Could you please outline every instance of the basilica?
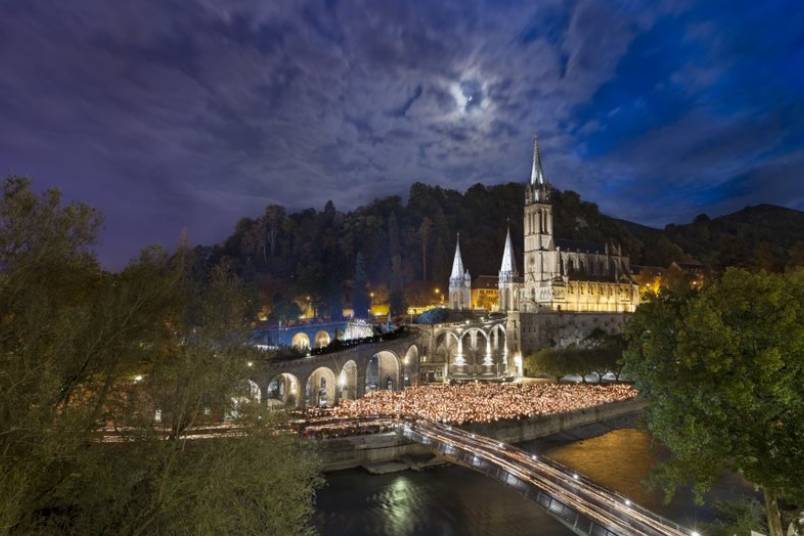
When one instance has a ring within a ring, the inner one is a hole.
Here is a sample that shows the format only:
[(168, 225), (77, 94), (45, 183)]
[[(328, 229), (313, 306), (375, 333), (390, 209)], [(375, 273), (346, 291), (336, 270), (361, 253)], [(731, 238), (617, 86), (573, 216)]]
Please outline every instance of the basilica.
[(524, 212), (523, 274), (519, 274), (510, 229), (506, 235), (498, 277), (482, 276), (473, 282), (461, 255), (459, 234), (449, 284), (449, 307), (445, 317), (428, 328), (420, 329), (424, 353), (420, 365), (422, 381), (508, 381), (524, 376), (524, 357), (542, 348), (585, 344), (590, 334), (599, 330), (611, 333), (621, 332), (627, 318), (639, 304), (639, 292), (631, 273), (629, 258), (623, 254), (619, 245), (564, 241), (555, 237), (551, 190), (543, 172), (539, 144), (535, 142), (530, 180), (526, 188)]
[[(550, 198), (550, 188), (543, 171), (539, 145), (537, 139), (534, 143), (533, 159), (529, 183), (526, 188), (524, 214), (524, 274), (520, 275), (517, 268), (513, 243), (509, 229), (505, 241), (497, 284), (498, 296), (496, 309), (501, 312), (525, 312), (534, 313), (542, 311), (632, 313), (640, 301), (638, 288), (631, 275), (629, 258), (623, 255), (620, 246), (608, 243), (603, 245), (556, 239), (553, 223), (553, 209)], [(462, 260), (459, 234), (449, 283), (449, 308), (455, 310), (473, 309), (471, 277)]]

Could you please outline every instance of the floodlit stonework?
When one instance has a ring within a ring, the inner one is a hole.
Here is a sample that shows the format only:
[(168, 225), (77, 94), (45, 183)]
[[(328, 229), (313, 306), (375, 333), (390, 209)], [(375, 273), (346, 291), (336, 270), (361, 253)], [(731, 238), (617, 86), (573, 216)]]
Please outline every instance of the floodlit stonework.
[[(632, 276), (629, 257), (622, 254), (621, 246), (613, 244), (598, 244), (556, 239), (553, 224), (553, 209), (550, 199), (550, 187), (543, 172), (539, 145), (537, 140), (534, 144), (533, 162), (530, 180), (526, 189), (524, 216), (524, 273), (521, 278), (516, 267), (514, 248), (509, 229), (507, 234), (498, 279), (498, 310), (502, 312), (516, 311), (523, 312), (555, 311), (576, 312), (633, 312), (639, 302), (638, 286)], [(469, 309), (472, 303), (465, 296), (472, 291), (468, 270), (463, 267), (459, 243), (456, 248), (450, 284), (450, 309)]]
[[(496, 301), (489, 294), (487, 280), (481, 293), (473, 288), (469, 271), (463, 262), (458, 238), (449, 285), (449, 309), (462, 312), (465, 318), (458, 322), (446, 322), (434, 327), (434, 333), (450, 332), (452, 336), (432, 337), (429, 363), (423, 366), (438, 380), (454, 379), (511, 378), (522, 376), (522, 355), (546, 346), (563, 346), (580, 341), (596, 329), (612, 332), (621, 331), (628, 313), (633, 312), (640, 302), (639, 288), (633, 278), (629, 259), (616, 243), (598, 244), (555, 239), (550, 187), (543, 170), (539, 145), (535, 140), (530, 180), (526, 189), (524, 213), (524, 274), (518, 272), (513, 241), (509, 230), (506, 236), (497, 284)], [(500, 349), (487, 350), (473, 338), (464, 338), (472, 329), (489, 322), (505, 326)], [(470, 318), (481, 294), (486, 304), (496, 302), (494, 316), (484, 316), (490, 311), (475, 311), (477, 318)]]

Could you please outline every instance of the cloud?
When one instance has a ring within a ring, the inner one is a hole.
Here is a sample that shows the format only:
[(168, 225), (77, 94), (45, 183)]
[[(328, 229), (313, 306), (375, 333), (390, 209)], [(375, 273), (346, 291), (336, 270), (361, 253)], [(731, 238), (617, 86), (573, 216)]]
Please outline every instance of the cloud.
[[(0, 66), (7, 75), (0, 80), (0, 111), (7, 135), (0, 137), (0, 171), (33, 176), (39, 185), (57, 185), (71, 198), (85, 200), (107, 212), (107, 225), (101, 252), (109, 266), (119, 266), (149, 242), (173, 243), (183, 227), (200, 243), (222, 240), (240, 217), (258, 214), (269, 201), (297, 208), (323, 205), (329, 198), (344, 210), (382, 195), (403, 194), (416, 179), (462, 189), (476, 182), (502, 182), (527, 178), (532, 136), (540, 134), (548, 178), (561, 188), (574, 188), (612, 213), (651, 222), (686, 217), (689, 206), (725, 207), (740, 195), (726, 185), (759, 188), (759, 177), (778, 177), (799, 168), (781, 165), (804, 141), (795, 65), (780, 68), (797, 29), (754, 32), (757, 42), (739, 48), (734, 41), (756, 12), (729, 7), (728, 18), (683, 2), (605, 2), (598, 0), (492, 3), (483, 1), (342, 2), (237, 0), (223, 4), (206, 0), (138, 2), (136, 6), (92, 0), (67, 4), (53, 0), (10, 1), (0, 5)], [(763, 20), (768, 25), (781, 14), (769, 9)], [(748, 70), (763, 72), (769, 84), (749, 76)], [(787, 205), (801, 206), (800, 197), (790, 196)], [(763, 69), (762, 58), (777, 69)]]

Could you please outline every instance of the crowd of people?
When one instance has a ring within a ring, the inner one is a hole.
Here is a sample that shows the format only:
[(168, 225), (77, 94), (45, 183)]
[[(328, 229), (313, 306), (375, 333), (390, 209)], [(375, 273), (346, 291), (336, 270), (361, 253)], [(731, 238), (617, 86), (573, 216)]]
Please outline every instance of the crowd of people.
[(291, 429), (298, 433), (301, 437), (318, 439), (343, 437), (387, 432), (395, 429), (395, 421), (391, 418), (375, 418), (364, 420), (357, 418), (331, 417), (315, 417), (291, 422)]
[(364, 419), (376, 417), (412, 417), (453, 424), (476, 423), (487, 423), (502, 420), (523, 419), (552, 414), (569, 412), (636, 397), (638, 392), (633, 386), (621, 384), (600, 385), (543, 383), (529, 384), (470, 383), (458, 385), (431, 385), (411, 387), (398, 392), (380, 390), (367, 393), (365, 397), (357, 400), (343, 400), (339, 405), (328, 412), (331, 417), (342, 419)]

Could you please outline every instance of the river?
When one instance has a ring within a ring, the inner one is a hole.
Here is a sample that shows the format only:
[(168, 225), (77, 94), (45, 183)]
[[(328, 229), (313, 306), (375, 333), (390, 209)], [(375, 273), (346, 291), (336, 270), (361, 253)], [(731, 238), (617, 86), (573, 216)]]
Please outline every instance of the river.
[[(573, 534), (533, 502), (504, 485), (465, 468), (448, 465), (419, 472), (411, 471), (375, 476), (358, 469), (327, 474), (327, 486), (318, 492), (316, 523), (319, 533), (325, 536), (404, 536), (467, 535), (502, 536), (534, 535), (545, 536), (567, 536)], [(711, 521), (714, 514), (710, 508), (695, 505), (691, 493), (683, 489), (668, 506), (662, 502), (661, 494), (648, 492), (642, 484), (653, 466), (667, 454), (656, 446), (647, 432), (635, 427), (633, 421), (623, 421), (614, 428), (595, 425), (518, 446), (530, 451), (545, 454), (605, 485), (621, 492), (636, 502), (688, 527), (696, 528), (701, 521)], [(728, 477), (720, 481), (710, 496), (716, 500), (729, 500), (752, 492), (747, 484), (736, 477)]]

